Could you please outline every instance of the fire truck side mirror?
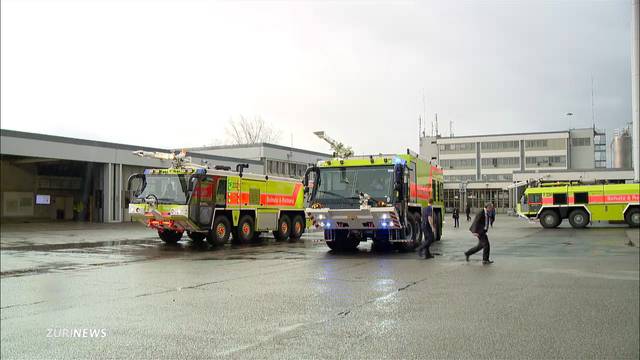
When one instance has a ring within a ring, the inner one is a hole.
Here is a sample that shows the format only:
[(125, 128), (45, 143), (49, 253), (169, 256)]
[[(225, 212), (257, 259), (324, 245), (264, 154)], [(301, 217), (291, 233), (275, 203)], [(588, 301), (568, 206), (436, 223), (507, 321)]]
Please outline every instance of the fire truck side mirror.
[(240, 177), (242, 177), (243, 173), (243, 170), (249, 167), (249, 164), (243, 163), (241, 163), (236, 165), (236, 172), (238, 172)]
[[(302, 182), (304, 189), (304, 194), (307, 195), (312, 188), (312, 197), (315, 197), (315, 191), (320, 184), (320, 169), (316, 166), (311, 166), (306, 169)], [(313, 178), (310, 177), (313, 172)]]
[(394, 169), (394, 189), (397, 193), (398, 197), (401, 197), (403, 188), (404, 188), (404, 166), (401, 164), (395, 164)]
[(129, 192), (131, 196), (136, 197), (141, 193), (144, 188), (146, 184), (146, 179), (144, 174), (133, 174), (128, 178), (127, 185), (127, 191)]

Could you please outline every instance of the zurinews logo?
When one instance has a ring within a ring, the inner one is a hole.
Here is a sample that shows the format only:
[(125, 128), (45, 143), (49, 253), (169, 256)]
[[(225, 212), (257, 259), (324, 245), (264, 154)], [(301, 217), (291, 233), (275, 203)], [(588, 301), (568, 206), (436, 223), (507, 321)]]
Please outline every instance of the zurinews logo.
[(103, 338), (107, 336), (107, 330), (105, 329), (74, 328), (48, 328), (46, 337), (51, 338)]

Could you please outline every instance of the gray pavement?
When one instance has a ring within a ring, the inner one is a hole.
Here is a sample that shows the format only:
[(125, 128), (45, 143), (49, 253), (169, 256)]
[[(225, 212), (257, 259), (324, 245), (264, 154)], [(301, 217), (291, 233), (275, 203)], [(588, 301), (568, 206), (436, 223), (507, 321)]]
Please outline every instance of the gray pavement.
[[(597, 226), (578, 231), (565, 226), (551, 231), (512, 217), (499, 217), (489, 236), (495, 265), (483, 266), (478, 254), (467, 264), (462, 252), (474, 244), (463, 220), (461, 230), (446, 226), (444, 239), (432, 247), (440, 255), (434, 260), (419, 260), (415, 253), (382, 253), (371, 250), (370, 243), (361, 244), (359, 252), (344, 254), (331, 253), (314, 233), (297, 243), (279, 243), (267, 238), (262, 244), (215, 249), (185, 241), (176, 246), (163, 245), (152, 232), (136, 224), (114, 225), (2, 225), (0, 252), (2, 262), (0, 326), (2, 358), (338, 358), (506, 358), (511, 359), (584, 358), (635, 359), (639, 358), (639, 231), (621, 226)], [(62, 332), (77, 329), (102, 330), (98, 337), (71, 336)]]

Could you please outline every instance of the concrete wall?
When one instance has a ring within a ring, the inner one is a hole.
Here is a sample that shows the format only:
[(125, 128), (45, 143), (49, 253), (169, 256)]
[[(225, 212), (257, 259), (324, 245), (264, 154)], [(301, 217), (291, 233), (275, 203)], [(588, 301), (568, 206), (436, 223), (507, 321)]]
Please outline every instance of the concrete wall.
[[(594, 155), (594, 133), (593, 129), (589, 128), (587, 129), (572, 129), (570, 132), (571, 139), (569, 140), (570, 154), (570, 158), (569, 169), (583, 169), (594, 168), (595, 164)], [(574, 146), (572, 140), (575, 138), (590, 138), (590, 146)]]

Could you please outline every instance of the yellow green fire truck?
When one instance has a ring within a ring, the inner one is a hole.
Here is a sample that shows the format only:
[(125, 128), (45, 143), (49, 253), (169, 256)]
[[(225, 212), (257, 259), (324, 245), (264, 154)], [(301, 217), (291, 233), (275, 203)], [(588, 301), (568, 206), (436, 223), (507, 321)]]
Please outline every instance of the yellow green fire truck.
[(435, 226), (434, 233), (437, 240), (441, 239), (444, 210), (442, 170), (421, 159), (408, 150), (406, 154), (360, 156), (343, 158), (339, 157), (320, 162), (307, 170), (303, 182), (308, 199), (307, 215), (314, 227), (324, 231), (324, 238), (328, 247), (335, 251), (356, 249), (361, 241), (373, 240), (374, 245), (389, 246), (405, 251), (413, 249), (422, 241), (422, 212), (428, 205), (428, 200), (433, 197), (433, 203)]
[(539, 219), (541, 225), (545, 228), (556, 228), (567, 218), (573, 228), (583, 228), (595, 221), (625, 222), (632, 227), (640, 227), (640, 184), (611, 184), (585, 185), (574, 182), (566, 183), (548, 183), (535, 187), (530, 187), (526, 189), (520, 203), (517, 207), (518, 215), (531, 219)]
[(132, 218), (157, 231), (161, 239), (167, 243), (175, 243), (180, 240), (185, 232), (194, 241), (206, 240), (213, 245), (225, 244), (231, 237), (234, 242), (245, 243), (256, 240), (262, 232), (272, 231), (277, 240), (299, 239), (305, 230), (303, 183), (294, 179), (274, 177), (243, 172), (249, 165), (239, 163), (234, 171), (229, 167), (217, 166), (212, 169), (190, 163), (190, 159), (186, 158), (184, 152), (179, 155), (138, 151), (137, 155), (173, 160), (173, 167), (165, 169), (147, 169), (141, 174), (134, 174), (129, 178), (128, 186), (131, 196), (129, 211)]

